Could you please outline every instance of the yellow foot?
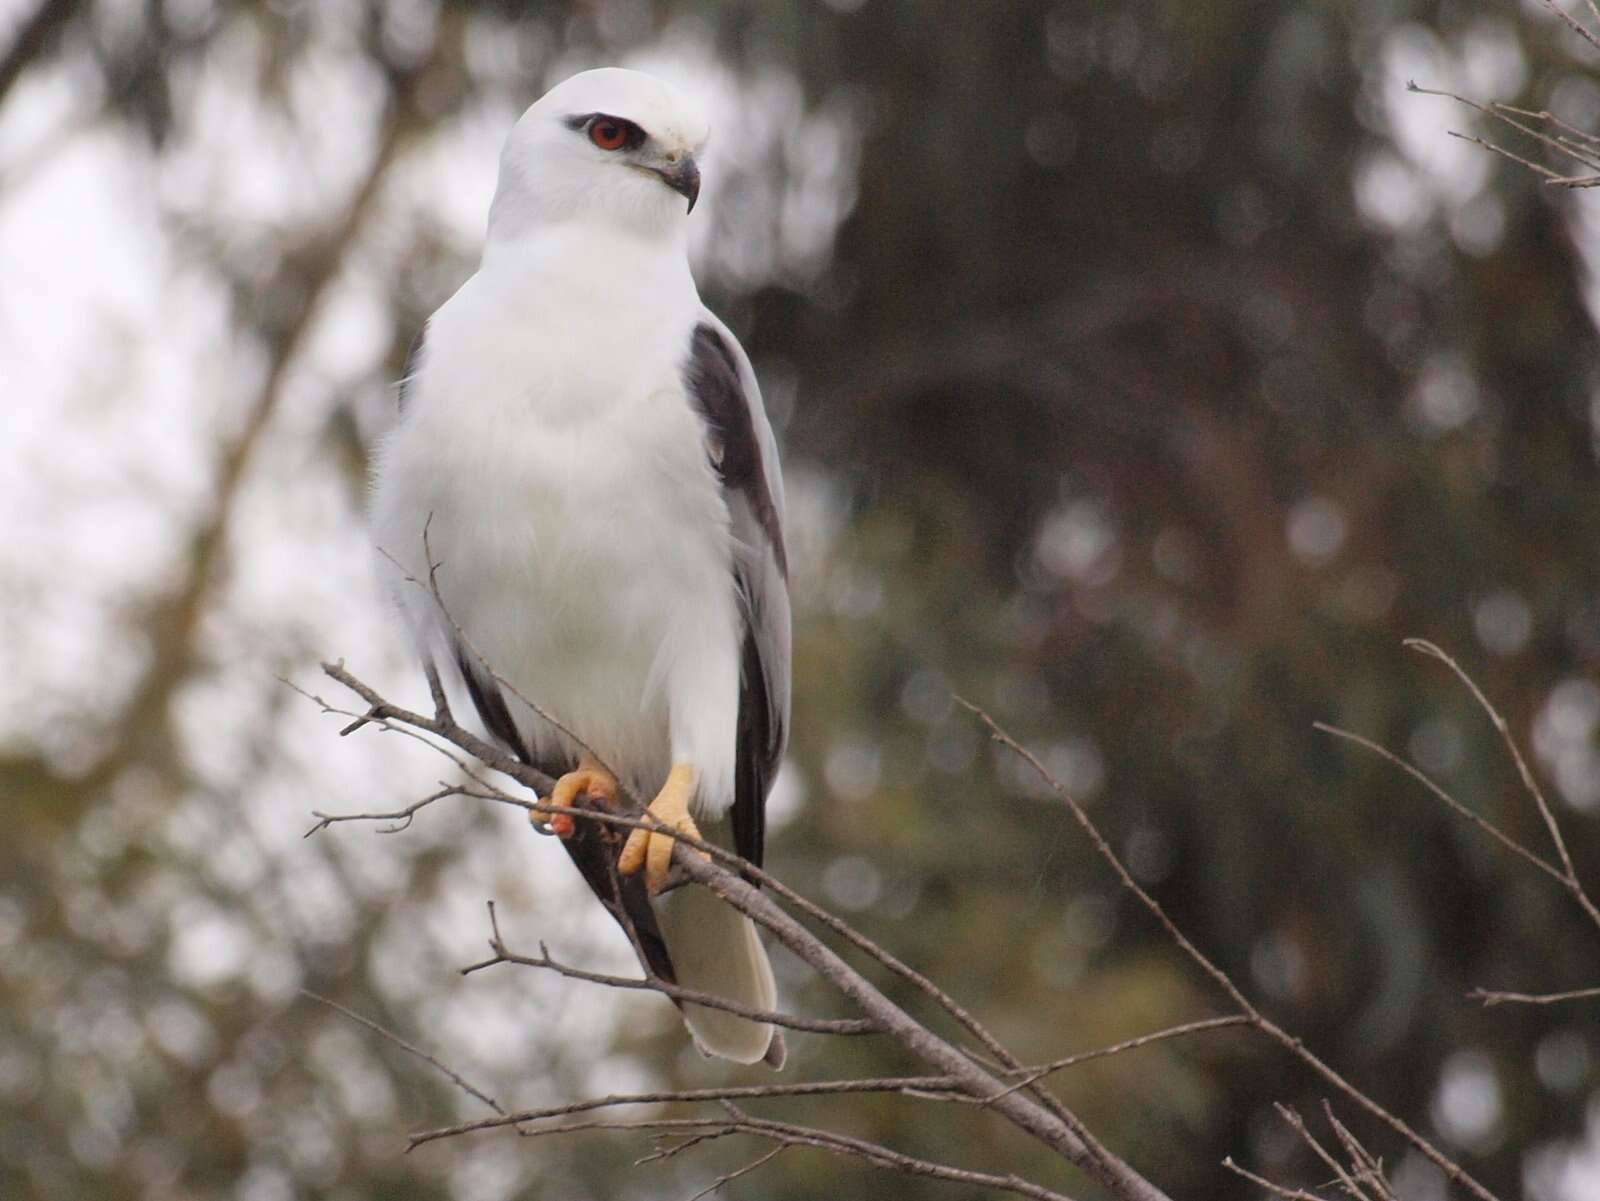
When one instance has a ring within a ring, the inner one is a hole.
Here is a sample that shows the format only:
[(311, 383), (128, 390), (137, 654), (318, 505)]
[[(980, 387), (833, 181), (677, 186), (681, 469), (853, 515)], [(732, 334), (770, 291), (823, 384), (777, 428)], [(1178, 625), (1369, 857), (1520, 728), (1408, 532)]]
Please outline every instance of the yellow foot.
[[(615, 800), (618, 785), (616, 778), (590, 755), (583, 754), (576, 769), (566, 773), (557, 780), (550, 797), (542, 803), (551, 807), (572, 808), (578, 797), (585, 794), (604, 803)], [(562, 838), (569, 838), (575, 830), (574, 819), (568, 815), (559, 813), (547, 818), (538, 814), (531, 815), (536, 823), (547, 819), (551, 832)]]
[[(648, 807), (646, 820), (652, 819), (667, 831), (675, 831), (699, 839), (700, 834), (689, 813), (689, 802), (694, 793), (695, 773), (692, 764), (680, 763), (673, 766), (663, 787)], [(647, 887), (651, 894), (657, 893), (666, 882), (675, 839), (658, 830), (634, 829), (619, 858), (618, 869), (623, 875), (632, 875), (645, 866)]]

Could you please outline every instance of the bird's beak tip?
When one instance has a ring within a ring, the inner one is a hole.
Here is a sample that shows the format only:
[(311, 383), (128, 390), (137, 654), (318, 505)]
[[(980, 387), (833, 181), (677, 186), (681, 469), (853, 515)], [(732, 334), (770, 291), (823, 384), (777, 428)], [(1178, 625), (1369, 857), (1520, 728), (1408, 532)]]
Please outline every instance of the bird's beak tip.
[(664, 182), (687, 200), (687, 212), (692, 213), (697, 201), (701, 184), (701, 178), (697, 163), (693, 157), (686, 155), (676, 163), (668, 167), (657, 169), (657, 173)]

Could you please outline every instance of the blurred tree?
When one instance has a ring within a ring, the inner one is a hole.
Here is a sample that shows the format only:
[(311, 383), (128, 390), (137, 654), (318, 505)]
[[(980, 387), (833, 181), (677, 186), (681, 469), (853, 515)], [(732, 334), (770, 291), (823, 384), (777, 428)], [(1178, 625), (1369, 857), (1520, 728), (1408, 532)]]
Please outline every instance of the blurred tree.
[[(1531, 844), (1542, 835), (1489, 728), (1443, 673), (1401, 657), (1401, 636), (1424, 635), (1460, 654), (1556, 783), (1582, 872), (1596, 878), (1600, 627), (1591, 198), (1562, 195), (1444, 134), (1463, 114), (1403, 91), (1406, 78), (1595, 120), (1600, 92), (1553, 18), (1446, 3), (737, 3), (430, 4), (24, 5), (0, 35), (0, 246), (83, 179), (123, 181), (121, 224), (148, 240), (183, 339), (152, 363), (118, 285), (45, 284), (59, 338), (0, 292), (0, 338), (39, 392), (4, 419), (30, 492), (0, 590), (8, 642), (0, 768), (12, 834), (0, 847), (0, 1193), (30, 1196), (648, 1196), (665, 1188), (620, 1140), (559, 1149), (492, 1139), (396, 1158), (399, 1129), (472, 1103), (294, 990), (298, 982), (428, 1041), (448, 1062), (498, 1076), (501, 1098), (548, 1097), (621, 1072), (707, 1079), (653, 1008), (625, 1009), (617, 1055), (539, 1035), (575, 992), (447, 977), (478, 952), (477, 901), (528, 895), (529, 841), (489, 839), (487, 815), (436, 818), (373, 852), (350, 833), (280, 842), (310, 808), (427, 791), (438, 768), (339, 743), (270, 682), (323, 654), (367, 654), (407, 674), (362, 590), (361, 461), (414, 328), (469, 270), (497, 139), (547, 81), (624, 56), (714, 74), (737, 105), (714, 120), (725, 173), (702, 256), (707, 295), (755, 354), (784, 436), (798, 541), (797, 739), (769, 863), (947, 985), (1026, 1055), (1063, 1054), (1207, 1011), (1213, 1001), (1093, 862), (1060, 815), (948, 700), (952, 689), (987, 705), (1084, 797), (1177, 919), (1289, 1025), (1502, 1193), (1562, 1197), (1555, 1164), (1597, 1087), (1592, 1009), (1474, 1009), (1467, 988), (1566, 989), (1600, 981), (1600, 948), (1569, 904), (1385, 768), (1311, 730), (1320, 717), (1406, 749), (1471, 804)], [(1323, 1176), (1269, 1113), (1273, 1099), (1311, 1108), (1322, 1092), (1280, 1058), (1223, 1035), (1121, 1058), (1061, 1085), (1093, 1127), (1175, 1196), (1244, 1196), (1222, 1156), (1312, 1183)], [(985, 1118), (861, 1100), (849, 1120), (915, 1153), (985, 1137)], [(786, 1155), (744, 1187), (772, 1198), (876, 1186), (829, 1160)], [(891, 1051), (796, 1040), (795, 1060), (822, 1072), (891, 1070)], [(1422, 1165), (1400, 1162), (1413, 1196), (1437, 1195)], [(946, 1186), (897, 1184), (897, 1196), (949, 1196)], [(783, 983), (802, 1011), (808, 986), (796, 967)], [(133, 165), (86, 176), (83, 154)], [(708, 1174), (680, 1163), (685, 1196)]]

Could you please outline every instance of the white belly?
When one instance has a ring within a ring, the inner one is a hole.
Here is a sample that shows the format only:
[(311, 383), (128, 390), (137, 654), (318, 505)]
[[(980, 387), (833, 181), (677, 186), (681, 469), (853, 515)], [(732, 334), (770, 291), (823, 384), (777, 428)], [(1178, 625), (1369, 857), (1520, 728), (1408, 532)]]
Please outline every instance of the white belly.
[[(667, 331), (658, 349), (635, 345), (628, 357), (613, 364), (564, 355), (558, 338), (519, 347), (522, 365), (497, 357), (495, 374), (469, 392), (426, 387), (431, 379), (470, 380), (472, 361), (486, 361), (470, 337), (452, 342), (445, 322), (436, 358), (427, 364), (418, 405), (382, 449), (374, 509), (380, 545), (419, 579), (426, 579), (421, 540), (424, 523), (448, 614), (495, 672), (593, 751), (641, 795), (653, 796), (675, 758), (693, 757), (703, 779), (702, 800), (731, 799), (737, 696), (739, 624), (725, 505), (705, 454), (702, 426), (681, 386), (674, 346), (687, 346), (687, 332)], [(579, 745), (508, 695), (519, 728), (541, 758), (575, 759)], [(429, 605), (420, 588), (402, 585), (398, 589), (416, 625), (427, 628)], [(673, 722), (674, 698), (701, 697), (712, 711)]]

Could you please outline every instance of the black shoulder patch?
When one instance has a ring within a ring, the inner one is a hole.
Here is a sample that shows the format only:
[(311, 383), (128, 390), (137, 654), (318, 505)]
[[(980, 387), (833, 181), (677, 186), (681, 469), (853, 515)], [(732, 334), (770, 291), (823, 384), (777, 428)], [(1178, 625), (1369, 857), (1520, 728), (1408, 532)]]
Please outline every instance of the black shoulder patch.
[(779, 570), (787, 579), (787, 563), (782, 531), (756, 438), (750, 406), (741, 382), (736, 360), (720, 334), (711, 325), (701, 324), (694, 329), (686, 372), (687, 391), (707, 424), (720, 453), (712, 455), (711, 462), (725, 488), (743, 495), (771, 544)]

